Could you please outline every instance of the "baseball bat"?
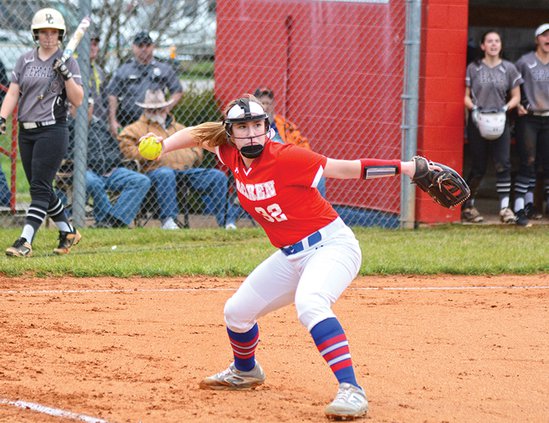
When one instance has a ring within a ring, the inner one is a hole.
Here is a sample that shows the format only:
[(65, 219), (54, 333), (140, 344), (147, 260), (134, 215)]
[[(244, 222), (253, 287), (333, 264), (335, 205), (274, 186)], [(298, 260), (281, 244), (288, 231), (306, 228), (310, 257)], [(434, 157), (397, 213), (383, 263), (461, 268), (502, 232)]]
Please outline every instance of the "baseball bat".
[[(60, 59), (63, 64), (71, 57), (81, 41), (91, 23), (91, 19), (88, 17), (84, 17), (79, 24), (75, 31), (72, 35), (67, 44)], [(39, 99), (42, 100), (47, 92), (48, 92), (52, 84), (56, 77), (55, 73), (49, 81), (47, 86), (44, 91), (40, 94)]]

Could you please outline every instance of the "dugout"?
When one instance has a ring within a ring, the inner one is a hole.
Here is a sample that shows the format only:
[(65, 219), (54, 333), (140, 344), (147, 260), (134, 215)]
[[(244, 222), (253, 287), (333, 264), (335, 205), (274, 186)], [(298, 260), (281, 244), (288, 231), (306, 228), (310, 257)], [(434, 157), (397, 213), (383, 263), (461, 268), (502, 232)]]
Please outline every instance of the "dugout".
[[(402, 149), (403, 91), (406, 65), (404, 55), (406, 16), (406, 2), (402, 0), (356, 0), (352, 1), (306, 0), (285, 1), (219, 0), (217, 4), (217, 32), (215, 62), (215, 93), (221, 105), (244, 92), (253, 92), (257, 86), (268, 86), (275, 91), (276, 111), (293, 121), (309, 139), (313, 149), (327, 155), (339, 158), (373, 157), (390, 158), (400, 157)], [(469, 38), (485, 25), (501, 29), (507, 49), (509, 44), (505, 30), (516, 31), (525, 40), (542, 21), (549, 21), (547, 0), (422, 0), (418, 125), (418, 153), (447, 164), (461, 172), (464, 162), (464, 83)], [(400, 183), (397, 177), (390, 180), (369, 181), (367, 188), (362, 181), (328, 181), (328, 200), (335, 204), (352, 209), (364, 209), (374, 212), (371, 223), (380, 224), (375, 214), (398, 216), (400, 209)], [(422, 192), (418, 192), (415, 203), (416, 221), (430, 223), (459, 221), (459, 210), (443, 209)], [(510, 38), (517, 39), (514, 31)]]

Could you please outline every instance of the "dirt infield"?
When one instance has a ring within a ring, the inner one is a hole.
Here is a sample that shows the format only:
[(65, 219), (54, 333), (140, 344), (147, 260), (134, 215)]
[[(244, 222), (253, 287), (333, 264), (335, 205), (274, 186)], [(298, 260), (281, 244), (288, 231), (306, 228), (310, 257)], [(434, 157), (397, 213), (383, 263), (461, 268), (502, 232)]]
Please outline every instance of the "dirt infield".
[[(293, 307), (287, 307), (260, 320), (261, 342), (257, 354), (267, 374), (266, 385), (249, 392), (218, 392), (198, 390), (200, 378), (227, 367), (231, 356), (222, 316), (223, 304), (241, 282), (237, 279), (195, 278), (152, 279), (42, 279), (18, 280), (0, 277), (0, 422), (56, 422), (67, 421), (106, 422), (323, 422), (323, 407), (332, 400), (338, 386), (305, 329), (298, 324)], [(371, 403), (367, 422), (549, 422), (549, 276), (542, 275), (533, 277), (370, 277), (357, 279), (334, 307), (349, 337), (354, 364)]]

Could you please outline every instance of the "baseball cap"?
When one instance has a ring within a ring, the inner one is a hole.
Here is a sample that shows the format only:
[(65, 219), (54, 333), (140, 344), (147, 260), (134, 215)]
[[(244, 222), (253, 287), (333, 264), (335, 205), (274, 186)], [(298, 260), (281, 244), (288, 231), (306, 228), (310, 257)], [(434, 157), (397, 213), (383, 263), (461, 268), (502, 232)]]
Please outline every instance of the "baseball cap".
[(274, 92), (269, 88), (264, 86), (260, 86), (262, 87), (257, 88), (254, 93), (254, 96), (258, 98), (263, 96), (267, 96), (271, 99), (275, 98), (274, 97)]
[(133, 44), (139, 45), (140, 44), (149, 44), (147, 45), (153, 44), (153, 41), (149, 34), (145, 31), (141, 31), (135, 35), (133, 42)]
[(536, 29), (535, 33), (535, 37), (537, 37), (545, 32), (549, 30), (549, 23), (546, 23), (541, 25)]

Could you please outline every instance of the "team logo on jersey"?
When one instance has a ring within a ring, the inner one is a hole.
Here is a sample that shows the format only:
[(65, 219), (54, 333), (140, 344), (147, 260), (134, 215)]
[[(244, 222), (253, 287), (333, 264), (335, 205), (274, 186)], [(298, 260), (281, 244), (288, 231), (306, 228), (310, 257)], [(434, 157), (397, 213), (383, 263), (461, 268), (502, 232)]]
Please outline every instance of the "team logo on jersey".
[(246, 184), (236, 179), (236, 187), (239, 193), (251, 201), (259, 201), (271, 198), (277, 195), (274, 182), (275, 181), (271, 180), (266, 182), (255, 184)]

